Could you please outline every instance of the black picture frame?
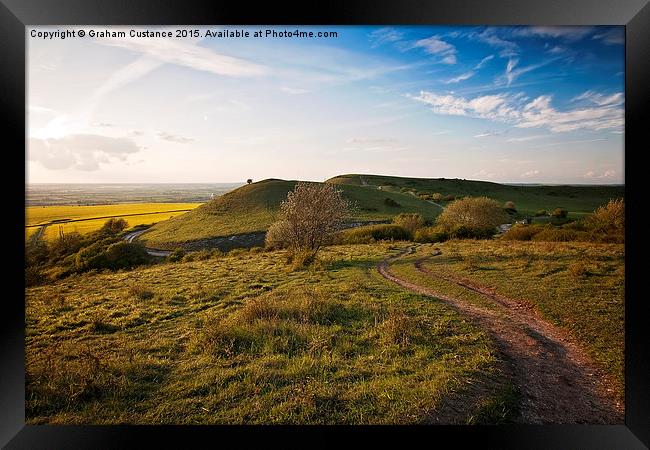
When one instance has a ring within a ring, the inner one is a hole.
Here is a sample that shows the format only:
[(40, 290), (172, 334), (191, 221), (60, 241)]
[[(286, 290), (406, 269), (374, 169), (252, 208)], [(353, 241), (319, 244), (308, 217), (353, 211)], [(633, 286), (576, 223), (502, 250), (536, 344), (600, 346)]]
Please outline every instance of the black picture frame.
[(6, 239), (8, 285), (12, 287), (3, 294), (1, 334), (0, 443), (7, 448), (129, 448), (139, 441), (155, 447), (192, 448), (203, 442), (211, 446), (226, 445), (225, 434), (239, 445), (245, 445), (253, 439), (264, 439), (264, 445), (276, 443), (286, 447), (306, 447), (340, 445), (357, 436), (368, 445), (377, 443), (407, 445), (416, 437), (426, 446), (449, 442), (456, 446), (499, 448), (575, 448), (632, 449), (650, 447), (650, 416), (648, 330), (643, 306), (646, 300), (639, 285), (643, 266), (639, 261), (642, 256), (640, 226), (642, 203), (643, 166), (637, 162), (649, 148), (643, 136), (648, 123), (650, 66), (650, 5), (647, 0), (612, 1), (510, 0), (505, 1), (451, 0), (428, 2), (413, 0), (336, 0), (303, 5), (269, 2), (253, 5), (248, 2), (145, 0), (0, 0), (0, 111), (5, 131), (3, 156), (12, 160), (5, 165), (5, 174), (11, 173), (13, 180), (6, 183), (7, 198), (12, 198), (10, 217), (25, 215), (19, 184), (25, 173), (17, 169), (25, 143), (26, 25), (127, 25), (232, 24), (343, 25), (347, 24), (396, 25), (626, 25), (625, 116), (625, 159), (626, 243), (625, 360), (625, 425), (551, 425), (391, 427), (334, 427), (112, 426), (25, 426), (24, 337), (24, 272), (17, 255), (24, 256), (22, 224), (17, 220), (4, 220), (16, 238)]

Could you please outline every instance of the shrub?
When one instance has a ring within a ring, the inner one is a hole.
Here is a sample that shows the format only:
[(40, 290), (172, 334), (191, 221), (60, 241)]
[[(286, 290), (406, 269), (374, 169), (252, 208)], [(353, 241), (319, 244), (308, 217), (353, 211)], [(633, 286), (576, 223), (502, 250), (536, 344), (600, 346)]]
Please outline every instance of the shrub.
[(128, 223), (125, 219), (121, 218), (109, 218), (99, 230), (101, 234), (111, 235), (115, 235), (119, 233), (128, 227)]
[(519, 225), (519, 224), (511, 227), (507, 232), (503, 234), (501, 238), (507, 240), (530, 241), (533, 237), (544, 229), (544, 227), (536, 225)]
[(464, 225), (455, 226), (448, 230), (448, 234), (450, 238), (459, 239), (488, 239), (492, 237), (495, 233), (495, 229), (493, 227), (485, 228), (472, 227)]
[(606, 232), (623, 233), (625, 228), (625, 207), (623, 199), (618, 199), (616, 200), (610, 200), (607, 204), (596, 209), (593, 214), (592, 214), (585, 219), (585, 223), (586, 227), (596, 232)]
[(504, 205), (504, 209), (507, 213), (512, 214), (516, 213), (517, 211), (515, 204), (511, 201), (507, 201)]
[(535, 216), (538, 217), (544, 216), (548, 216), (548, 214), (547, 210), (542, 209), (537, 211), (536, 210)]
[(431, 227), (421, 228), (417, 230), (414, 235), (414, 241), (422, 243), (430, 243), (443, 242), (449, 239), (449, 235), (447, 231), (443, 228), (438, 226), (433, 226)]
[(346, 230), (341, 235), (342, 243), (349, 244), (369, 243), (382, 240), (410, 240), (411, 236), (409, 232), (399, 225), (389, 224), (380, 224), (376, 225), (364, 226)]
[(417, 229), (423, 227), (424, 221), (421, 215), (417, 213), (401, 213), (393, 219), (393, 223), (400, 226), (406, 230), (412, 235), (414, 234)]
[(448, 194), (449, 195), (445, 195), (442, 200), (446, 202), (451, 202), (455, 200), (457, 198), (454, 195)]
[(398, 202), (391, 198), (388, 197), (384, 199), (384, 204), (390, 207), (401, 207), (401, 203), (400, 205)]
[(150, 259), (148, 254), (143, 244), (139, 243), (130, 243), (125, 241), (121, 241), (110, 245), (104, 253), (105, 268), (116, 270), (122, 268), (127, 268), (129, 269), (139, 265), (146, 264)]
[(173, 262), (177, 262), (181, 260), (182, 260), (185, 255), (185, 251), (181, 248), (178, 248), (174, 250), (168, 255), (168, 261)]
[(489, 236), (495, 232), (495, 228), (509, 219), (497, 201), (484, 197), (468, 197), (456, 201), (445, 208), (436, 221), (437, 224), (449, 231), (452, 237), (462, 238), (469, 237)]
[(444, 196), (440, 193), (433, 193), (431, 196), (431, 200), (435, 202), (440, 202), (444, 200)]
[[(536, 241), (563, 242), (574, 241), (581, 237), (581, 233), (577, 231), (554, 226), (550, 226), (543, 229), (543, 230), (533, 236), (531, 240)], [(586, 240), (586, 233), (582, 232), (583, 239), (581, 240)]]
[(557, 208), (552, 211), (551, 216), (555, 218), (562, 219), (566, 218), (568, 215), (568, 211), (564, 208)]

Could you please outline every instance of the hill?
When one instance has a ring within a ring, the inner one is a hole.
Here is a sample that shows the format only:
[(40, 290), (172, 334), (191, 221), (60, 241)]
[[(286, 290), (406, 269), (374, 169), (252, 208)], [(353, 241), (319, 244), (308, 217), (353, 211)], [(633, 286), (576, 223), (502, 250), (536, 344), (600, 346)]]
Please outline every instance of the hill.
[(525, 215), (532, 215), (540, 209), (550, 211), (558, 207), (566, 208), (569, 212), (569, 216), (578, 217), (588, 214), (612, 198), (624, 197), (624, 186), (614, 185), (597, 185), (589, 186), (561, 185), (557, 186), (547, 185), (515, 186), (483, 181), (459, 179), (431, 178), (413, 178), (357, 174), (347, 174), (332, 178), (326, 181), (344, 186), (356, 186), (375, 187), (384, 192), (402, 192), (408, 190), (415, 193), (421, 192), (430, 194), (437, 193), (456, 196), (486, 196), (502, 202), (513, 201), (519, 212)]
[[(276, 219), (280, 203), (286, 198), (288, 192), (292, 190), (297, 182), (275, 179), (269, 179), (243, 186), (200, 206), (192, 211), (157, 224), (140, 237), (147, 246), (158, 248), (172, 248), (181, 243), (245, 233), (264, 232)], [(343, 195), (356, 203), (359, 207), (348, 220), (355, 221), (368, 221), (389, 219), (402, 212), (419, 212), (425, 219), (434, 220), (441, 211), (439, 207), (410, 194), (397, 191), (385, 192), (377, 189), (349, 184), (341, 184)], [(400, 206), (390, 206), (385, 203), (386, 197), (393, 200)]]

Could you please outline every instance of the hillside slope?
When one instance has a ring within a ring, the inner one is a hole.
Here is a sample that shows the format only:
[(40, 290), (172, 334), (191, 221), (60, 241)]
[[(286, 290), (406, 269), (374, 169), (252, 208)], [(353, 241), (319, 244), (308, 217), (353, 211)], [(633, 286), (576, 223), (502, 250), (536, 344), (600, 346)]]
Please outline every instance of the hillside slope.
[(570, 216), (579, 217), (591, 212), (612, 198), (624, 197), (624, 186), (613, 185), (575, 186), (568, 185), (560, 186), (515, 186), (483, 181), (437, 178), (413, 178), (356, 174), (348, 174), (330, 178), (327, 182), (345, 186), (360, 186), (380, 188), (383, 192), (401, 192), (406, 189), (412, 189), (417, 192), (440, 193), (444, 195), (463, 196), (486, 196), (502, 202), (513, 201), (522, 214), (533, 214), (538, 210), (543, 209), (550, 211), (558, 207), (567, 208)]
[[(268, 179), (238, 188), (199, 207), (192, 211), (157, 224), (140, 238), (148, 246), (158, 248), (172, 248), (176, 244), (198, 240), (232, 235), (265, 231), (276, 219), (279, 206), (298, 181)], [(418, 212), (427, 219), (434, 220), (440, 212), (439, 207), (408, 194), (397, 192), (385, 192), (372, 187), (349, 185), (342, 184), (341, 188), (345, 197), (355, 202), (359, 207), (349, 219), (364, 221), (389, 219), (402, 212)], [(399, 207), (388, 206), (385, 202), (386, 197), (398, 202)]]

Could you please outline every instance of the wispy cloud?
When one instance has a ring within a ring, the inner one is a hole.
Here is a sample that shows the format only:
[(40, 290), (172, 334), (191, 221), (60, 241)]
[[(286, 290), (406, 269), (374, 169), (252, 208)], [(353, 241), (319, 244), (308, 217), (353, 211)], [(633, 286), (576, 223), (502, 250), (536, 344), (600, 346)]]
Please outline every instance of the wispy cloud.
[(625, 43), (625, 37), (624, 30), (621, 26), (621, 28), (617, 28), (611, 29), (603, 33), (596, 34), (591, 38), (600, 40), (604, 43), (610, 45), (620, 45)]
[(206, 47), (199, 46), (197, 40), (164, 39), (104, 38), (96, 40), (98, 44), (126, 49), (158, 63), (167, 63), (224, 76), (241, 77), (259, 76), (269, 74), (270, 70), (268, 67), (240, 58), (219, 54)]
[(404, 37), (403, 33), (391, 27), (385, 27), (374, 31), (369, 34), (369, 39), (371, 43), (371, 48), (377, 47), (387, 43), (393, 43), (401, 41)]
[(586, 101), (600, 106), (613, 105), (617, 105), (623, 103), (624, 99), (623, 93), (616, 93), (607, 95), (589, 90), (571, 99), (572, 102), (581, 101)]
[(509, 138), (505, 141), (508, 142), (525, 142), (541, 139), (549, 136), (545, 135), (533, 135), (531, 136), (519, 137)]
[(186, 144), (194, 141), (194, 139), (178, 135), (171, 134), (166, 132), (160, 132), (156, 135), (162, 140), (164, 140), (170, 142), (182, 144)]
[(300, 95), (305, 94), (310, 92), (312, 92), (306, 89), (294, 88), (284, 86), (280, 88), (281, 91), (292, 95)]
[(504, 77), (508, 86), (519, 77), (524, 74), (542, 67), (547, 65), (556, 60), (558, 58), (554, 58), (540, 63), (518, 68), (514, 68), (518, 65), (519, 59), (509, 59), (506, 68), (505, 72)]
[(432, 37), (416, 41), (413, 47), (419, 48), (423, 48), (427, 54), (436, 56), (440, 58), (439, 61), (445, 64), (457, 64), (457, 51), (455, 46), (441, 39), (437, 36), (432, 36)]
[(581, 39), (594, 31), (594, 27), (582, 26), (534, 26), (530, 27), (526, 27), (518, 28), (512, 32), (514, 36), (535, 36), (544, 37), (561, 38), (566, 40), (573, 41)]
[(511, 123), (517, 128), (528, 128), (545, 127), (554, 132), (563, 132), (581, 129), (597, 130), (622, 128), (624, 119), (622, 108), (618, 105), (609, 105), (571, 109), (564, 111), (559, 111), (551, 105), (551, 96), (547, 95), (540, 96), (529, 102), (522, 101), (524, 97), (505, 94), (479, 96), (471, 99), (447, 94), (438, 94), (422, 90), (419, 95), (408, 97), (428, 105), (434, 113), (442, 115), (464, 116)]
[(488, 62), (494, 58), (494, 55), (489, 55), (485, 57), (474, 67), (474, 70), (478, 70), (482, 68)]
[(475, 71), (469, 71), (452, 78), (449, 79), (445, 81), (446, 84), (457, 83), (468, 79), (475, 75)]
[(525, 172), (520, 175), (523, 178), (528, 178), (533, 177), (540, 174), (540, 171), (538, 170), (530, 170)]
[(487, 28), (480, 33), (473, 33), (469, 37), (478, 40), (500, 50), (499, 56), (504, 57), (513, 57), (519, 54), (519, 46), (514, 42), (501, 38), (495, 28)]

